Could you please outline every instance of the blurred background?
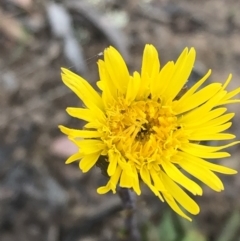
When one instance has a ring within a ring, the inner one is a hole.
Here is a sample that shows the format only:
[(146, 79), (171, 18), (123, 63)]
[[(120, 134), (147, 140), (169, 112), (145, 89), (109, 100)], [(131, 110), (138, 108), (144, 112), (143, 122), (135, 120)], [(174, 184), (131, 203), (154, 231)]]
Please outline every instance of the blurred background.
[[(169, 60), (175, 60), (184, 47), (196, 47), (197, 59), (189, 84), (195, 83), (210, 68), (214, 71), (209, 81), (224, 82), (230, 72), (234, 75), (229, 90), (240, 86), (240, 0), (184, 0), (180, 1), (160, 0), (78, 0), (74, 1), (70, 0), (52, 2), (45, 0), (0, 0), (0, 191), (0, 241), (91, 241), (126, 240), (124, 225), (124, 216), (118, 196), (111, 194), (99, 196), (95, 189), (107, 181), (98, 168), (94, 168), (90, 173), (82, 174), (77, 165), (64, 165), (66, 158), (77, 150), (56, 128), (60, 124), (78, 128), (82, 125), (79, 121), (69, 117), (65, 111), (66, 107), (81, 106), (80, 100), (63, 85), (60, 76), (60, 68), (65, 67), (82, 75), (94, 85), (98, 78), (96, 62), (105, 48), (110, 45), (115, 46), (125, 58), (131, 72), (140, 69), (142, 52), (146, 43), (153, 43), (159, 51), (162, 65)], [(217, 193), (204, 186), (204, 196), (195, 198), (201, 208), (201, 213), (191, 223), (180, 218), (165, 204), (160, 202), (147, 188), (143, 187), (143, 194), (137, 198), (138, 220), (143, 241), (240, 241), (240, 174), (233, 176), (221, 176), (225, 186), (225, 192)], [(232, 157), (219, 162), (240, 171), (240, 146), (229, 148)], [(228, 107), (236, 113), (231, 130), (240, 138), (240, 107), (236, 104)]]

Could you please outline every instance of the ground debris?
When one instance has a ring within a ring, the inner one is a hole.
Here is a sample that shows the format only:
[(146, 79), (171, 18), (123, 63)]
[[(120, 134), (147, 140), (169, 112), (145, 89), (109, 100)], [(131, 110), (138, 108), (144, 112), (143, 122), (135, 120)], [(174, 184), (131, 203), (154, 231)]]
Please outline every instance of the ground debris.
[[(146, 0), (136, 1), (100, 0), (82, 1), (65, 0), (57, 2), (24, 0), (3, 0), (0, 5), (0, 166), (0, 241), (74, 241), (85, 240), (91, 241), (124, 240), (123, 217), (118, 197), (110, 193), (106, 195), (98, 195), (96, 189), (107, 182), (107, 177), (101, 175), (101, 170), (97, 167), (87, 174), (80, 173), (77, 160), (73, 165), (64, 165), (67, 157), (77, 151), (61, 134), (58, 128), (59, 124), (79, 128), (84, 124), (77, 119), (69, 118), (65, 112), (66, 107), (82, 107), (82, 102), (61, 83), (61, 66), (81, 73), (94, 87), (99, 78), (96, 63), (107, 46), (114, 45), (127, 59), (131, 73), (135, 70), (140, 70), (142, 51), (146, 43), (154, 44), (159, 51), (162, 66), (170, 59), (175, 59), (184, 47), (195, 47), (197, 51), (197, 61), (194, 67), (193, 73), (188, 82), (190, 86), (211, 68), (213, 73), (209, 81), (225, 81), (229, 73), (233, 73), (233, 79), (229, 86), (229, 90), (239, 87), (240, 65), (240, 16), (237, 11), (240, 7), (240, 2), (236, 0), (230, 1), (205, 0), (191, 1)], [(239, 197), (240, 178), (237, 176), (224, 178), (225, 192), (215, 193), (208, 189), (204, 189), (204, 196), (197, 199), (201, 207), (201, 213), (193, 220), (194, 228), (188, 227), (189, 231), (185, 237), (200, 237), (204, 240), (221, 240), (221, 235), (231, 241), (235, 241), (240, 229), (235, 220), (239, 221)], [(157, 240), (161, 228), (170, 228), (178, 222), (175, 216), (167, 213), (168, 208), (144, 188), (142, 194), (137, 199), (142, 234), (147, 241)], [(232, 156), (221, 163), (239, 170), (239, 145), (231, 148)], [(231, 129), (240, 139), (239, 121), (240, 117), (239, 105), (231, 105), (229, 110), (236, 113)], [(180, 235), (177, 240), (183, 240), (183, 229), (173, 229)]]

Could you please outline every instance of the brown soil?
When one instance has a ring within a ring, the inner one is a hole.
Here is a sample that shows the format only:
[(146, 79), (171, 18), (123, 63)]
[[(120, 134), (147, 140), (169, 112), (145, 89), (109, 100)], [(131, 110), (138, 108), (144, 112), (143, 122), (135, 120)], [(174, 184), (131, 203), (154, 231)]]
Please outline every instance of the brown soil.
[[(189, 84), (194, 82), (210, 68), (214, 71), (209, 81), (225, 81), (229, 73), (233, 73), (233, 80), (230, 85), (231, 90), (240, 85), (240, 14), (240, 1), (236, 0), (208, 1), (204, 0), (184, 1), (157, 0), (109, 1), (78, 1), (84, 3), (77, 8), (70, 0), (60, 1), (72, 20), (75, 37), (83, 52), (81, 56), (72, 54), (72, 58), (77, 58), (79, 64), (75, 65), (64, 52), (65, 37), (54, 34), (54, 27), (50, 24), (48, 14), (48, 1), (5, 0), (0, 3), (0, 166), (0, 241), (89, 241), (125, 240), (123, 218), (124, 214), (121, 210), (121, 205), (117, 195), (100, 196), (95, 192), (98, 186), (105, 183), (106, 179), (97, 168), (87, 174), (82, 174), (77, 165), (65, 165), (66, 153), (53, 149), (61, 135), (57, 126), (61, 124), (76, 127), (80, 125), (78, 120), (74, 120), (65, 113), (65, 107), (80, 105), (79, 99), (64, 86), (60, 77), (60, 67), (70, 68), (81, 74), (93, 84), (98, 79), (96, 62), (104, 48), (111, 44), (119, 48), (126, 58), (131, 71), (140, 68), (142, 51), (145, 43), (152, 43), (158, 48), (162, 63), (176, 58), (184, 47), (195, 47), (197, 52), (197, 61)], [(225, 186), (225, 191), (217, 194), (205, 187), (203, 197), (196, 198), (202, 210), (194, 220), (194, 227), (209, 241), (216, 241), (231, 214), (239, 210), (240, 179), (238, 174), (233, 177), (222, 176)], [(152, 227), (158, 226), (169, 207), (159, 202), (150, 191), (144, 189), (143, 194), (137, 198), (139, 222), (145, 240), (159, 240), (149, 234)], [(240, 150), (237, 146), (230, 149), (232, 157), (220, 162), (240, 171), (239, 156)], [(239, 122), (240, 116), (239, 105), (232, 105), (229, 110), (237, 112), (231, 129), (240, 139), (240, 129)], [(240, 226), (235, 229), (235, 235), (239, 234)], [(234, 237), (226, 241), (236, 241)]]

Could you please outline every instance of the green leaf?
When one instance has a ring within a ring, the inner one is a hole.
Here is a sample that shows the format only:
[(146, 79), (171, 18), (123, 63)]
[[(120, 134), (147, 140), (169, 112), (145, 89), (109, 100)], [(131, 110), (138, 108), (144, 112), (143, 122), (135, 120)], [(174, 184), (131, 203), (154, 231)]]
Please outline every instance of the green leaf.
[(183, 241), (206, 241), (206, 239), (199, 231), (195, 230), (190, 230), (185, 236), (182, 240)]
[(236, 237), (238, 230), (239, 232), (240, 224), (240, 214), (239, 210), (235, 210), (231, 215), (229, 219), (227, 221), (224, 227), (217, 240), (218, 241), (235, 241), (234, 238)]
[(177, 240), (178, 234), (174, 224), (172, 216), (170, 212), (165, 212), (164, 217), (163, 215), (162, 221), (159, 226), (158, 233), (159, 231), (159, 240), (169, 241), (173, 241)]

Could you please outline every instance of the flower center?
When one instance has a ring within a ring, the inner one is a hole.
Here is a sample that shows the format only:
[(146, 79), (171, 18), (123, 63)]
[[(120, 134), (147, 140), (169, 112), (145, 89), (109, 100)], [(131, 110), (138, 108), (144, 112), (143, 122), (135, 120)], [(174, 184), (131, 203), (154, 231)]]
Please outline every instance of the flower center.
[(151, 99), (136, 101), (129, 105), (127, 104), (123, 98), (119, 98), (118, 102), (114, 104), (112, 103), (106, 112), (107, 118), (107, 127), (104, 134), (103, 141), (110, 147), (114, 145), (117, 149), (127, 160), (137, 162), (141, 165), (139, 162), (147, 162), (160, 161), (164, 159), (169, 158), (176, 153), (182, 142), (187, 140), (184, 137), (184, 133), (181, 126), (179, 125), (177, 116), (175, 116), (170, 106), (165, 106), (159, 101), (151, 100)]

